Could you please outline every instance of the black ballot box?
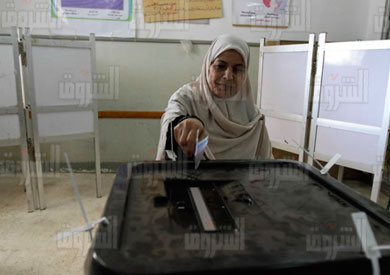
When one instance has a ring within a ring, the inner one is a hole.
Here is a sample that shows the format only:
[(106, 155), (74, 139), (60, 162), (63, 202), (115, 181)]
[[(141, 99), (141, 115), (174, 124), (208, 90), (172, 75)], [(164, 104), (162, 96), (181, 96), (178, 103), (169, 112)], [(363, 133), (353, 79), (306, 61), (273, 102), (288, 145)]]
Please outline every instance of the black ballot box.
[[(378, 245), (390, 245), (390, 213), (348, 187), (327, 175), (323, 175), (316, 169), (300, 162), (271, 160), (266, 161), (203, 161), (195, 171), (193, 162), (158, 162), (130, 163), (122, 166), (118, 171), (103, 214), (110, 221), (99, 225), (85, 263), (85, 274), (211, 274), (233, 272), (261, 274), (373, 274), (371, 262), (366, 258), (356, 226), (370, 227)], [(379, 261), (382, 275), (390, 273), (390, 251), (382, 250)], [(354, 224), (351, 214), (357, 212), (365, 212), (369, 219)]]

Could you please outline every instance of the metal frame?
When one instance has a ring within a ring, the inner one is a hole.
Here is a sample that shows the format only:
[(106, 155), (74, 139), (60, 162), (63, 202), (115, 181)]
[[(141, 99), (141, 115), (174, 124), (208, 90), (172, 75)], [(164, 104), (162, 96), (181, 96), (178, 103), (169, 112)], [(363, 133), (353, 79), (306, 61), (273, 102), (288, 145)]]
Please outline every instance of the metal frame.
[(28, 89), (31, 111), (33, 135), (33, 141), (35, 164), (35, 173), (38, 185), (38, 191), (39, 209), (43, 210), (46, 208), (44, 199), (44, 195), (43, 178), (41, 160), (41, 153), (39, 140), (38, 123), (36, 107), (35, 88), (35, 81), (33, 68), (32, 47), (32, 43), (28, 28), (25, 37), (25, 41), (27, 62), (28, 66), (27, 65), (29, 85)]
[(0, 108), (0, 115), (6, 115), (13, 114), (18, 115), (20, 134), (20, 138), (16, 139), (0, 140), (0, 146), (15, 146), (20, 145), (21, 149), (21, 165), (23, 177), (24, 185), (26, 189), (26, 193), (27, 203), (28, 212), (32, 212), (35, 208), (29, 163), (30, 163), (28, 153), (27, 136), (27, 132), (25, 114), (25, 109), (23, 99), (21, 81), (21, 66), (19, 56), (18, 33), (18, 29), (14, 26), (11, 30), (11, 35), (8, 37), (0, 37), (0, 44), (12, 45), (13, 56), (15, 75), (14, 73), (15, 78), (17, 102), (17, 106), (3, 107)]
[[(317, 68), (315, 82), (316, 80), (313, 101), (313, 115), (310, 134), (309, 150), (317, 160), (327, 161), (332, 157), (315, 152), (318, 126), (331, 128), (378, 136), (379, 138), (376, 155), (380, 158), (380, 156), (384, 159), (386, 152), (387, 141), (390, 119), (390, 81), (388, 82), (386, 98), (384, 104), (384, 112), (382, 118), (381, 127), (378, 127), (325, 119), (319, 117), (320, 98), (322, 85), (322, 78), (325, 59), (324, 59), (326, 51), (351, 50), (365, 50), (390, 49), (390, 41), (374, 41), (352, 42), (348, 42), (326, 43), (326, 32), (319, 35), (319, 43), (317, 57)], [(379, 195), (381, 183), (383, 167), (383, 160), (379, 163), (369, 165), (361, 163), (358, 160), (352, 161), (341, 158), (336, 164), (360, 170), (374, 174), (373, 186), (371, 193), (371, 200), (377, 202)], [(313, 165), (313, 160), (309, 159), (309, 164)], [(389, 72), (389, 80), (390, 78), (390, 70)]]
[(0, 115), (19, 114), (19, 110), (17, 106), (10, 106), (8, 107), (0, 107)]
[[(18, 95), (19, 91), (18, 83), (17, 79), (17, 75), (19, 75), (18, 66), (19, 68), (19, 60), (16, 64), (15, 61), (15, 48), (13, 44), (13, 39), (15, 39), (13, 32), (12, 35), (5, 37), (0, 37), (0, 45), (7, 45), (11, 46), (13, 51), (14, 57), (14, 63), (16, 74), (15, 73), (15, 78), (17, 85), (16, 87)], [(19, 100), (17, 100), (18, 105), (13, 106), (1, 107), (0, 108), (0, 115), (15, 115), (19, 114), (19, 110), (18, 106), (19, 104)], [(17, 138), (19, 139), (5, 140), (0, 140), (0, 146), (9, 146), (10, 144), (14, 145), (18, 145), (21, 144), (21, 138)], [(18, 51), (18, 49), (16, 53), (17, 55)], [(17, 40), (17, 35), (16, 38)]]
[[(33, 40), (27, 29), (26, 38), (26, 49), (29, 80), (29, 89), (31, 109), (34, 143), (36, 167), (38, 183), (39, 203), (39, 209), (45, 209), (42, 167), (40, 155), (40, 143), (44, 143), (64, 141), (80, 139), (94, 139), (95, 162), (96, 170), (96, 191), (97, 197), (101, 197), (101, 178), (100, 155), (98, 124), (97, 100), (94, 96), (90, 105), (83, 107), (76, 105), (46, 106), (37, 106), (34, 74), (33, 67), (34, 59), (32, 55), (32, 48), (37, 46), (42, 47), (73, 48), (90, 49), (91, 67), (91, 81), (93, 81), (93, 76), (96, 72), (96, 66), (95, 41), (94, 36), (92, 33), (89, 41), (70, 41), (43, 39), (34, 39)], [(38, 114), (44, 113), (67, 112), (74, 112), (77, 111), (93, 111), (93, 124), (94, 129), (93, 132), (88, 133), (54, 136), (40, 136), (38, 130)]]
[[(295, 145), (287, 144), (276, 142), (272, 142), (273, 147), (299, 155), (299, 161), (304, 161), (304, 149), (306, 146), (305, 142), (307, 134), (307, 122), (309, 107), (309, 103), (311, 92), (311, 87), (313, 63), (315, 40), (315, 34), (309, 34), (309, 41), (307, 44), (272, 46), (265, 46), (265, 38), (261, 39), (260, 43), (259, 66), (258, 88), (257, 99), (257, 104), (263, 114), (267, 117), (270, 117), (290, 121), (300, 122), (301, 126), (301, 136), (299, 142), (302, 147), (302, 149)], [(261, 102), (264, 59), (264, 53), (283, 53), (285, 52), (307, 52), (307, 58), (306, 73), (304, 97), (304, 103), (302, 113), (301, 115), (273, 110), (262, 109)]]
[[(98, 115), (97, 98), (97, 94), (95, 94), (92, 99), (92, 104), (94, 112), (94, 142), (95, 158), (96, 180), (96, 193), (98, 198), (102, 197), (101, 184), (101, 170), (100, 147), (99, 135), (98, 120)], [(92, 82), (93, 80), (93, 75), (96, 75), (96, 58), (95, 35), (91, 33), (90, 38), (91, 56)]]
[[(135, 38), (121, 37), (111, 37), (97, 36), (95, 41), (126, 42), (149, 43), (172, 44), (181, 44), (181, 39), (171, 39), (149, 38), (139, 38), (133, 37)], [(62, 40), (81, 41), (89, 41), (89, 36), (81, 35), (82, 36), (58, 35), (41, 35), (35, 34), (32, 35), (33, 39), (49, 39)], [(214, 40), (191, 40), (192, 44), (197, 45), (210, 45)], [(254, 47), (259, 47), (258, 43), (249, 42), (247, 46)], [(136, 24), (136, 19), (135, 22)]]
[[(384, 14), (383, 25), (381, 36), (381, 39), (389, 39), (390, 37), (390, 1), (388, 0), (386, 0), (385, 10)], [(390, 202), (389, 200), (389, 204), (390, 206)]]
[(92, 43), (91, 45), (91, 41), (87, 42), (88, 41), (75, 41), (63, 40), (43, 39), (33, 39), (33, 46), (47, 47), (51, 47), (70, 48), (78, 48), (91, 49)]
[(94, 138), (95, 134), (91, 132), (92, 133), (73, 134), (69, 135), (53, 136), (43, 137), (39, 137), (39, 142), (42, 143), (49, 143), (60, 142), (66, 140), (75, 140), (86, 139), (90, 139)]
[(37, 109), (38, 113), (48, 113), (63, 112), (88, 111), (92, 111), (95, 109), (91, 106), (81, 107), (78, 105), (58, 105), (54, 106), (37, 106)]
[(0, 140), (0, 147), (13, 146), (17, 146), (21, 144), (21, 140), (19, 137), (18, 139), (14, 139)]
[(0, 44), (12, 44), (12, 40), (11, 35), (6, 35), (8, 36), (0, 36)]

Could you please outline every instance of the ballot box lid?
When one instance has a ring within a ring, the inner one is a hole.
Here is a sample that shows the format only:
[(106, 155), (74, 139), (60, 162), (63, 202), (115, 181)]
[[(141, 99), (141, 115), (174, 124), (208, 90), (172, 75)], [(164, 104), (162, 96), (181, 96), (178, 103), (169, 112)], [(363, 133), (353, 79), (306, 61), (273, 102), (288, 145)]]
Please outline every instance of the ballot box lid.
[[(195, 171), (193, 162), (155, 162), (129, 163), (121, 166), (117, 173), (103, 214), (110, 222), (99, 224), (85, 264), (86, 274), (150, 274), (205, 273), (212, 274), (230, 271), (263, 274), (322, 274), (337, 273), (344, 269), (353, 274), (368, 274), (372, 273), (371, 264), (364, 254), (356, 226), (370, 227), (378, 245), (390, 245), (390, 213), (329, 175), (322, 175), (316, 168), (300, 162), (275, 160), (259, 161), (203, 161)], [(390, 270), (390, 251), (381, 251), (380, 265), (382, 272)], [(368, 218), (357, 223), (352, 220), (352, 213), (365, 212)]]

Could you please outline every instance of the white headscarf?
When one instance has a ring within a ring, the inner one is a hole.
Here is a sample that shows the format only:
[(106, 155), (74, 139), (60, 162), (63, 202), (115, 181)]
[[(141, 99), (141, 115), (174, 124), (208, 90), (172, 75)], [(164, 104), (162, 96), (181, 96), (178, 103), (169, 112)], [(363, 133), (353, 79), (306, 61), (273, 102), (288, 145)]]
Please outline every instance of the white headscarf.
[[(206, 150), (206, 154), (209, 159), (261, 159), (272, 158), (271, 146), (265, 125), (264, 119), (254, 101), (250, 83), (248, 76), (249, 56), (249, 48), (246, 42), (239, 38), (234, 36), (225, 34), (220, 36), (212, 43), (204, 60), (202, 70), (200, 75), (196, 81), (185, 85), (173, 94), (169, 101), (161, 122), (161, 129), (160, 138), (157, 155), (157, 160), (164, 160), (166, 137), (169, 123), (177, 117), (181, 115), (194, 115), (200, 118), (203, 122), (209, 135), (209, 142)], [(241, 55), (245, 63), (245, 74), (242, 89), (235, 96), (225, 99), (219, 98), (213, 94), (208, 85), (209, 81), (208, 72), (213, 61), (222, 53), (229, 50), (235, 50)]]

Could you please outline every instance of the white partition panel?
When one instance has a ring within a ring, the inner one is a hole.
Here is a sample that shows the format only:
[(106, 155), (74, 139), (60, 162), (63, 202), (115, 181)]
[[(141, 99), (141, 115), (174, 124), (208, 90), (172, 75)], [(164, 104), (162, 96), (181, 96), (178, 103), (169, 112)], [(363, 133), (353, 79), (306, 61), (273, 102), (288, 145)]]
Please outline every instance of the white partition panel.
[(95, 75), (95, 40), (92, 34), (89, 42), (70, 41), (66, 40), (34, 39), (27, 32), (26, 37), (27, 59), (29, 78), (29, 100), (31, 107), (34, 142), (34, 147), (38, 180), (40, 204), (41, 209), (45, 209), (42, 175), (42, 170), (40, 158), (40, 143), (61, 141), (75, 139), (93, 138), (95, 143), (96, 177), (96, 188), (97, 196), (101, 198), (100, 167), (100, 154), (98, 134), (97, 111), (96, 97), (94, 99), (94, 86), (93, 79)]
[(33, 65), (35, 81), (35, 93), (37, 106), (77, 105), (81, 108), (92, 103), (92, 89), (91, 54), (90, 49), (84, 48), (66, 48), (38, 46), (32, 46), (32, 53), (35, 61)]
[(14, 61), (13, 46), (11, 42), (11, 38), (9, 38), (9, 44), (0, 44), (0, 115), (5, 114), (4, 116), (0, 116), (0, 142), (5, 145), (20, 145), (20, 127), (18, 118), (19, 114), (17, 107), (17, 92), (15, 76), (16, 72), (16, 68)]
[(375, 202), (379, 195), (384, 158), (386, 149), (390, 116), (390, 41), (374, 41), (326, 43), (326, 34), (320, 34), (317, 62), (317, 71), (314, 95), (313, 115), (309, 149), (317, 159), (327, 161), (337, 152), (342, 155), (337, 164), (375, 174), (371, 198)]
[(263, 108), (283, 112), (302, 115), (303, 113), (304, 98), (307, 58), (307, 52), (271, 52), (264, 54), (263, 67), (262, 85), (261, 103)]
[(38, 114), (38, 130), (40, 137), (49, 137), (60, 136), (73, 135), (83, 133), (94, 133), (93, 120), (93, 111), (86, 111), (84, 112), (68, 112), (44, 113)]
[[(17, 114), (12, 114), (10, 115), (6, 115), (0, 116), (0, 140), (16, 140), (20, 139), (21, 134), (20, 136), (19, 118)], [(14, 145), (18, 145), (21, 143), (19, 142)]]
[(349, 166), (348, 163), (359, 161), (362, 165), (360, 170), (363, 170), (367, 172), (372, 172), (372, 164), (377, 162), (377, 145), (379, 140), (378, 136), (368, 134), (364, 134), (351, 131), (321, 127), (319, 126), (317, 131), (316, 152), (316, 156), (321, 155), (322, 160), (327, 161), (334, 155), (338, 153), (342, 154), (342, 159), (346, 165), (342, 166)]
[(351, 50), (329, 51), (325, 52), (319, 117), (321, 118), (360, 124), (381, 127), (384, 110), (388, 80), (390, 65), (390, 49), (384, 49), (380, 50)]
[(306, 128), (311, 84), (311, 75), (313, 63), (313, 57), (315, 37), (313, 33), (309, 38), (309, 43), (305, 44), (278, 46), (265, 46), (265, 40), (263, 39), (260, 44), (260, 50), (258, 96), (257, 102), (261, 111), (266, 117), (266, 123), (268, 131), (273, 147), (294, 153), (299, 155), (299, 160), (303, 162), (306, 136)]
[[(91, 108), (93, 93), (91, 53), (90, 47), (83, 48), (57, 47), (55, 44), (42, 46), (33, 44), (32, 48), (34, 80), (35, 99), (38, 113), (37, 117), (39, 137), (43, 140), (48, 140), (41, 138), (50, 137), (75, 135), (89, 133), (94, 133), (94, 112)], [(60, 112), (63, 110), (67, 112)]]
[(296, 154), (299, 154), (299, 148), (296, 148), (294, 142), (300, 140), (301, 134), (301, 124), (300, 122), (284, 120), (276, 118), (270, 117), (266, 117), (266, 124), (270, 137), (273, 142), (279, 144), (278, 148), (284, 150), (289, 151)]
[(25, 116), (24, 112), (25, 108), (21, 85), (21, 73), (18, 42), (18, 32), (16, 28), (12, 28), (10, 36), (0, 37), (0, 146), (20, 146), (21, 150), (21, 165), (27, 200), (28, 211), (31, 212), (37, 207), (37, 200), (34, 196), (30, 173)]
[(4, 107), (15, 106), (17, 105), (17, 98), (15, 78), (15, 66), (13, 56), (13, 48), (12, 44), (0, 44), (0, 103), (0, 107)]

